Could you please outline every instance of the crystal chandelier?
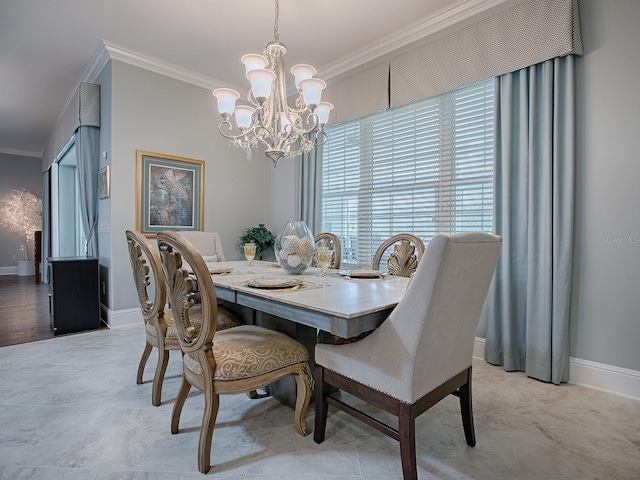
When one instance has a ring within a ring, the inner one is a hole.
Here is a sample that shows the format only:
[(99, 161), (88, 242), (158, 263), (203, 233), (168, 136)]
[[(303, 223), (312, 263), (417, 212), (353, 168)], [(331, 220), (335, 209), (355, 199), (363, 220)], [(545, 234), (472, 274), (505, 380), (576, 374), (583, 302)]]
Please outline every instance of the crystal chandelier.
[[(246, 54), (240, 59), (245, 66), (247, 78), (251, 85), (247, 95), (248, 105), (236, 105), (236, 101), (240, 96), (235, 90), (227, 88), (219, 88), (213, 91), (218, 103), (218, 109), (223, 119), (219, 127), (220, 134), (229, 139), (231, 145), (244, 149), (250, 160), (252, 150), (262, 144), (266, 147), (265, 154), (274, 162), (274, 168), (283, 157), (294, 157), (310, 151), (317, 146), (326, 143), (327, 136), (323, 129), (328, 120), (332, 104), (321, 101), (321, 94), (326, 85), (324, 81), (314, 77), (316, 69), (310, 65), (300, 64), (292, 67), (291, 72), (294, 76), (298, 95), (293, 106), (288, 105), (284, 61), (287, 48), (279, 41), (278, 32), (279, 2), (275, 0), (274, 40), (267, 44), (262, 55), (254, 54)], [(233, 114), (239, 134), (234, 134), (230, 119)]]

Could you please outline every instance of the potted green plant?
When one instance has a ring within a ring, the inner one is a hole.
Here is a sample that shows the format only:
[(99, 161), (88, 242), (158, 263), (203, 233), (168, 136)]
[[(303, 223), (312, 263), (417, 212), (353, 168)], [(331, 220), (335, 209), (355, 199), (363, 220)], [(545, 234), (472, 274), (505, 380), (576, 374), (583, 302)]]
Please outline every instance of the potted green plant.
[(271, 257), (272, 250), (274, 245), (275, 237), (273, 233), (266, 228), (264, 224), (260, 224), (256, 227), (251, 227), (245, 228), (236, 245), (239, 252), (244, 254), (244, 245), (247, 243), (256, 243), (256, 258), (262, 260)]

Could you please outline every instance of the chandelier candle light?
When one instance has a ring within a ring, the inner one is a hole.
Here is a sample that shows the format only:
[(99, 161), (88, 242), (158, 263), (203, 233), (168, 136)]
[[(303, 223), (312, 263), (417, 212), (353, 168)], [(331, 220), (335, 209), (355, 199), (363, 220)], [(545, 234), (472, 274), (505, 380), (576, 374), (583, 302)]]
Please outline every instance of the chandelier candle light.
[[(250, 54), (245, 55), (240, 59), (245, 66), (246, 75), (251, 87), (247, 94), (247, 99), (250, 105), (236, 105), (236, 101), (240, 96), (237, 91), (227, 88), (219, 88), (213, 91), (218, 103), (218, 109), (223, 118), (219, 128), (221, 135), (230, 140), (231, 145), (244, 149), (249, 159), (252, 150), (262, 144), (266, 147), (265, 154), (274, 162), (274, 168), (283, 157), (294, 157), (310, 151), (318, 145), (326, 144), (327, 136), (323, 129), (328, 121), (330, 111), (334, 107), (330, 103), (321, 101), (321, 94), (326, 85), (324, 81), (314, 77), (316, 69), (310, 65), (298, 64), (291, 68), (298, 94), (293, 107), (288, 105), (286, 89), (284, 59), (287, 50), (278, 38), (278, 24), (279, 2), (275, 0), (274, 40), (267, 44), (262, 55)], [(230, 119), (233, 114), (240, 133), (236, 135), (232, 134), (233, 128)]]

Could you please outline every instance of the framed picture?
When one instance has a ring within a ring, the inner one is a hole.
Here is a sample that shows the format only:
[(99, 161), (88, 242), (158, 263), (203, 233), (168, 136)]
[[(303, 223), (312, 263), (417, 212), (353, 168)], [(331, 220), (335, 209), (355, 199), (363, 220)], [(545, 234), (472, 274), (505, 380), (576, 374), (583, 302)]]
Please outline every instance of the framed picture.
[(98, 171), (98, 198), (102, 199), (110, 197), (110, 166), (108, 165)]
[(204, 195), (204, 161), (138, 150), (137, 154), (136, 195), (136, 224), (139, 231), (146, 236), (150, 237), (163, 230), (202, 230), (204, 219), (203, 205)]

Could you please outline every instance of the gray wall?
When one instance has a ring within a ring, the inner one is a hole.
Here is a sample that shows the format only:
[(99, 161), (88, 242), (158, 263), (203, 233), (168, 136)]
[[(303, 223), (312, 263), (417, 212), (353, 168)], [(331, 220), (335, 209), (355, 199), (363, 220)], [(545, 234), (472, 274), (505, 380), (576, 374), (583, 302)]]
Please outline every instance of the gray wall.
[(571, 329), (571, 355), (578, 358), (640, 371), (640, 220), (640, 187), (640, 160), (638, 152), (640, 97), (638, 90), (640, 75), (640, 28), (640, 2), (633, 0), (584, 0), (580, 2), (585, 55), (577, 61), (577, 149), (578, 155), (576, 179), (577, 186), (574, 263), (575, 267), (572, 294)]
[[(101, 116), (100, 139), (100, 152), (99, 169), (111, 164), (111, 120), (112, 114), (111, 101), (112, 97), (111, 78), (111, 62), (109, 62), (102, 71), (94, 83), (100, 84), (100, 106)], [(112, 250), (111, 233), (111, 198), (98, 199), (98, 239), (99, 263), (110, 268), (111, 262)], [(106, 152), (107, 158), (103, 158), (102, 152)], [(111, 173), (111, 184), (115, 180)]]
[[(0, 153), (0, 195), (7, 193), (12, 190), (24, 188), (42, 199), (42, 189), (43, 179), (41, 165), (43, 159), (36, 157), (24, 156)], [(0, 227), (0, 268), (5, 267), (17, 267), (17, 261), (12, 259), (13, 255), (20, 256), (20, 246), (24, 243), (24, 239), (17, 233), (10, 232), (3, 227)], [(33, 243), (29, 245), (30, 253), (30, 258), (33, 258)]]
[(267, 212), (270, 162), (257, 154), (252, 162), (248, 162), (243, 151), (229, 147), (228, 143), (217, 131), (220, 118), (210, 91), (117, 61), (111, 61), (111, 95), (110, 130), (111, 198), (100, 202), (100, 214), (110, 211), (109, 241), (103, 241), (104, 232), (99, 238), (107, 252), (100, 248), (102, 262), (110, 267), (111, 310), (139, 308), (131, 274), (125, 238), (125, 230), (135, 228), (136, 150), (144, 150), (206, 161), (205, 174), (204, 230), (220, 232), (226, 257), (230, 259), (240, 259), (240, 254), (235, 251), (235, 243), (245, 227), (266, 222)]

